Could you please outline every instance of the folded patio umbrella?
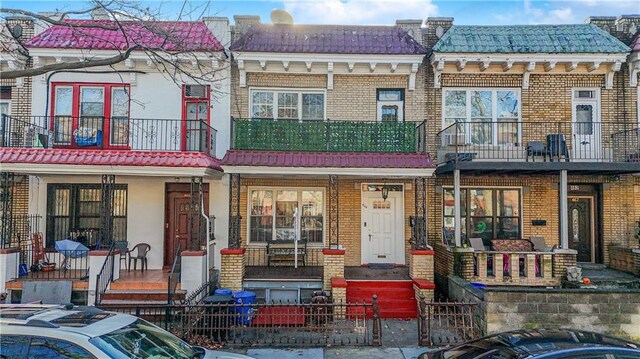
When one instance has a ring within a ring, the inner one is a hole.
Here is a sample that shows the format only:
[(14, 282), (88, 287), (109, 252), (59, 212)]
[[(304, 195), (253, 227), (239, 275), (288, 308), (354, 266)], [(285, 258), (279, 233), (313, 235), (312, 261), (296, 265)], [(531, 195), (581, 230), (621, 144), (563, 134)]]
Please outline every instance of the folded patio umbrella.
[(66, 257), (73, 258), (79, 258), (84, 257), (89, 253), (89, 249), (81, 243), (66, 239), (65, 240), (57, 241), (55, 243), (55, 249)]

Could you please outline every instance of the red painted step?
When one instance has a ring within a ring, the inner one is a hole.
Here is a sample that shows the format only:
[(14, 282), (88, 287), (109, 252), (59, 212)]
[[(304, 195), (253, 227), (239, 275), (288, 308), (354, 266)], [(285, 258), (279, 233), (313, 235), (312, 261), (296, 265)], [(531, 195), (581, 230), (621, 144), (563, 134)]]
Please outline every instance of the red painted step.
[[(408, 319), (417, 317), (417, 304), (415, 298), (415, 293), (413, 287), (413, 282), (409, 280), (399, 281), (385, 281), (347, 280), (347, 302), (362, 302), (371, 303), (373, 294), (377, 295), (380, 312), (380, 317), (387, 318)], [(372, 316), (371, 311), (368, 311), (367, 316)]]

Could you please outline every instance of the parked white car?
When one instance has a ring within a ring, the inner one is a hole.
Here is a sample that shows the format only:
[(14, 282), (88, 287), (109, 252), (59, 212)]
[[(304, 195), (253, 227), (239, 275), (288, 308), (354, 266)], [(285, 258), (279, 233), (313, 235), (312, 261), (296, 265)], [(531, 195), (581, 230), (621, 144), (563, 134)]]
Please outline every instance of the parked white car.
[(166, 358), (189, 359), (252, 359), (248, 356), (220, 351), (207, 350), (203, 348), (192, 346), (170, 333), (140, 318), (130, 315), (103, 311), (94, 307), (81, 307), (53, 305), (0, 305), (0, 358), (62, 358), (114, 358), (119, 359), (132, 358), (136, 359), (149, 358), (155, 359)]

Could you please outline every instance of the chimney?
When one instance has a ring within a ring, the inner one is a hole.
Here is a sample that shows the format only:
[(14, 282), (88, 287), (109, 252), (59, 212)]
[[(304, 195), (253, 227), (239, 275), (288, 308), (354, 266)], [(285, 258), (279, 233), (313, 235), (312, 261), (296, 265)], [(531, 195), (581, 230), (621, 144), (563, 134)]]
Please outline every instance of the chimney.
[(104, 9), (102, 8), (99, 8), (92, 10), (91, 14), (92, 20), (111, 20), (110, 14)]
[(424, 45), (429, 48), (432, 48), (437, 42), (453, 25), (454, 18), (450, 17), (428, 17), (425, 22), (426, 28), (425, 34), (426, 33)]
[(640, 15), (621, 15), (616, 19), (615, 24), (617, 34), (616, 37), (629, 46), (633, 38), (640, 28)]
[(260, 17), (255, 15), (234, 15), (234, 24), (232, 32), (233, 32), (233, 40), (237, 39), (243, 35), (252, 27), (261, 23)]
[(204, 17), (203, 20), (208, 28), (212, 33), (225, 48), (228, 48), (230, 45), (231, 35), (229, 21), (228, 17)]
[(422, 29), (422, 20), (408, 19), (406, 20), (396, 20), (396, 25), (404, 30), (419, 43), (424, 46), (423, 32)]

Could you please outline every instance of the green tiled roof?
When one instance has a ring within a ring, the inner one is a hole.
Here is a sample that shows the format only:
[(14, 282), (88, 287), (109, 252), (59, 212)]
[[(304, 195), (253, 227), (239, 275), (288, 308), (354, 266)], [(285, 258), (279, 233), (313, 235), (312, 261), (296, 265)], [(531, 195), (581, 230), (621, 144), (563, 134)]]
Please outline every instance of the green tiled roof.
[(574, 25), (526, 25), (504, 26), (452, 26), (434, 46), (433, 52), (444, 53), (627, 53), (631, 50), (623, 43), (605, 31), (592, 24), (578, 24)]

